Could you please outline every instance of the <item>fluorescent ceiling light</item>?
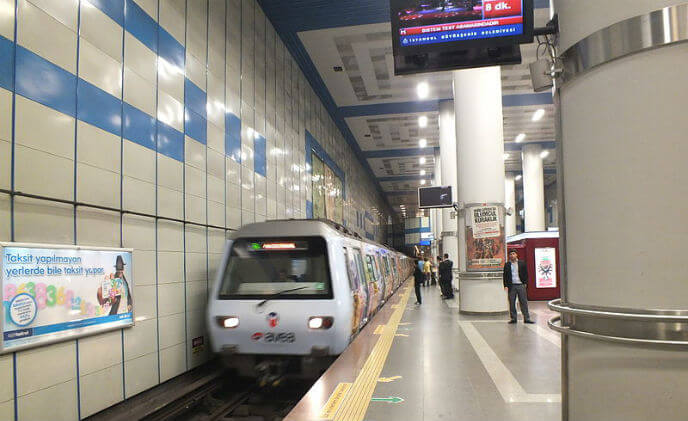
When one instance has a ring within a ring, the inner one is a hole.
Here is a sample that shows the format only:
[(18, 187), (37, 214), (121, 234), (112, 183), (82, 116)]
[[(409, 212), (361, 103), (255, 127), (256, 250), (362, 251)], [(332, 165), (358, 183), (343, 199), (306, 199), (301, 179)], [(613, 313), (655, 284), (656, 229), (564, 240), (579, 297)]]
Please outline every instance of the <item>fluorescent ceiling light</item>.
[(541, 108), (535, 111), (532, 117), (532, 121), (535, 122), (540, 121), (543, 117), (545, 114), (545, 110)]
[(419, 82), (417, 86), (417, 92), (418, 96), (420, 99), (424, 99), (428, 97), (429, 93), (429, 86), (427, 82)]
[(425, 170), (421, 170), (420, 173), (421, 177), (422, 176), (426, 175), (426, 171)]
[(526, 138), (526, 134), (525, 133), (521, 133), (515, 138), (515, 142), (518, 143), (522, 142)]
[(419, 163), (422, 165), (426, 163), (426, 158), (424, 157), (420, 157), (419, 159)]
[(540, 157), (543, 159), (547, 157), (548, 155), (549, 157), (549, 150), (544, 150), (540, 153)]
[(418, 118), (418, 123), (419, 127), (423, 128), (427, 126), (428, 122), (428, 117), (423, 115)]
[(506, 160), (509, 158), (509, 154), (508, 153), (504, 153), (503, 155), (503, 159)]
[(516, 180), (520, 180), (522, 179), (522, 175), (520, 174), (516, 176), (515, 179)]
[(421, 179), (420, 182), (421, 185), (425, 185), (426, 184), (426, 180), (425, 179)]
[(421, 148), (425, 148), (427, 145), (427, 140), (424, 138), (423, 138), (419, 140), (419, 147)]

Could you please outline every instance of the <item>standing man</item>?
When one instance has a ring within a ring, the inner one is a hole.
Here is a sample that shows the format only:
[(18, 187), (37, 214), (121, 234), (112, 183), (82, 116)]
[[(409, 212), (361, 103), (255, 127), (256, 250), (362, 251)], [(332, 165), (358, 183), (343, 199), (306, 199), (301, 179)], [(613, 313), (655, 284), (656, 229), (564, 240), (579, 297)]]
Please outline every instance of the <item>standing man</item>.
[(415, 304), (420, 306), (422, 302), (421, 295), (421, 290), (420, 288), (423, 283), (424, 275), (420, 269), (421, 260), (417, 259), (413, 274), (414, 278), (414, 287), (417, 300)]
[(445, 252), (444, 258), (440, 264), (438, 269), (440, 280), (440, 285), (442, 293), (444, 299), (450, 299), (454, 298), (454, 295), (452, 285), (452, 274), (453, 262), (449, 259), (449, 255)]
[(510, 308), (510, 319), (509, 324), (513, 324), (517, 322), (516, 297), (518, 297), (519, 304), (524, 318), (524, 322), (528, 324), (534, 323), (530, 318), (527, 299), (527, 289), (528, 275), (526, 263), (518, 259), (518, 253), (513, 250), (509, 254), (509, 260), (505, 265), (503, 271), (503, 280), (504, 288), (508, 291), (508, 295)]
[(424, 282), (424, 286), (429, 286), (430, 284), (431, 270), (431, 264), (429, 260), (429, 258), (425, 257), (424, 259), (423, 268)]

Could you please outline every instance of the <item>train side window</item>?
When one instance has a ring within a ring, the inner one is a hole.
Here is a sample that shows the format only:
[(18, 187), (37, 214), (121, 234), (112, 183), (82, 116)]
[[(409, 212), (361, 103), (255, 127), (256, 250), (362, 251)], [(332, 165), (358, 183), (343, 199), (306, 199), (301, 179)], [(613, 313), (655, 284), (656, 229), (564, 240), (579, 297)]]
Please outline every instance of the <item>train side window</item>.
[(391, 258), (392, 262), (391, 267), (393, 274), (395, 277), (398, 276), (397, 269), (398, 262), (396, 257), (392, 257), (394, 258)]
[(347, 271), (351, 290), (358, 290), (361, 284), (360, 275), (358, 271), (357, 264), (355, 260), (354, 253), (352, 253), (350, 249), (344, 248), (345, 253), (347, 261)]
[(359, 274), (359, 278), (363, 284), (368, 282), (364, 276), (364, 272), (363, 264), (361, 256), (361, 252), (359, 248), (355, 248), (351, 249), (356, 262), (356, 266)]
[(390, 272), (390, 268), (389, 261), (387, 256), (384, 256), (383, 258), (384, 262), (385, 270), (387, 276), (389, 276)]
[(372, 257), (370, 255), (366, 255), (365, 257), (365, 261), (366, 277), (368, 282), (375, 282), (377, 277), (376, 274)]

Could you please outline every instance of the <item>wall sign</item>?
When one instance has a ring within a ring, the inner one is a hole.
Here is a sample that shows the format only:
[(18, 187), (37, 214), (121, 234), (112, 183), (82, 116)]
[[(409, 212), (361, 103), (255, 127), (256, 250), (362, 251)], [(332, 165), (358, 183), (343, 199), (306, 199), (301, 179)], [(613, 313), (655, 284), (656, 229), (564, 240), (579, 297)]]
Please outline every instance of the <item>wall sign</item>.
[(120, 249), (11, 243), (0, 243), (1, 294), (3, 308), (1, 320), (2, 336), (0, 340), (0, 354), (134, 325), (133, 308), (132, 249)]
[(536, 284), (536, 288), (556, 288), (557, 283), (556, 252), (555, 248), (535, 248)]

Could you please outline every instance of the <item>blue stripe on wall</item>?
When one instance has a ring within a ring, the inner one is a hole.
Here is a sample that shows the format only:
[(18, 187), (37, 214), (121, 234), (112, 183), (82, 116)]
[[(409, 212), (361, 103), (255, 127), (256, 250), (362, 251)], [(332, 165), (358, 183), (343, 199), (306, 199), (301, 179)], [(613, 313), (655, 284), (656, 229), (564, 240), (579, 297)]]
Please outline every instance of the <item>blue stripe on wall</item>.
[(125, 102), (123, 105), (123, 132), (123, 137), (140, 145), (148, 148), (152, 150), (156, 150), (156, 142), (155, 138), (156, 126), (156, 120), (146, 113), (136, 108)]
[(185, 122), (184, 126), (185, 134), (201, 143), (206, 144), (207, 140), (207, 122), (205, 118), (199, 115), (190, 109), (186, 108), (185, 111)]
[(16, 93), (73, 117), (76, 115), (76, 76), (42, 58), (17, 44), (16, 59)]
[(259, 135), (254, 138), (254, 171), (259, 174), (265, 177), (266, 175), (266, 139), (263, 135)]
[(225, 116), (225, 153), (235, 161), (241, 164), (241, 121), (237, 115), (228, 112)]
[(422, 233), (426, 233), (431, 232), (431, 227), (420, 227), (416, 228), (413, 228), (405, 229), (405, 234)]
[(11, 91), (13, 89), (14, 75), (14, 53), (13, 51), (14, 43), (8, 39), (0, 36), (0, 87)]
[(427, 148), (396, 149), (387, 150), (383, 150), (365, 151), (364, 155), (366, 159), (373, 158), (400, 157), (416, 156), (427, 155), (434, 155), (436, 151), (440, 151), (438, 147), (429, 147)]
[(515, 106), (519, 106), (542, 105), (553, 104), (552, 94), (548, 92), (543, 93), (522, 94), (504, 95), (502, 99), (503, 106), (508, 107)]
[(308, 219), (312, 219), (313, 217), (313, 202), (309, 200), (307, 200), (306, 203), (306, 218)]
[(159, 56), (178, 68), (183, 72), (185, 68), (185, 49), (175, 38), (164, 29), (158, 25), (159, 36), (158, 51)]
[(77, 94), (78, 101), (77, 118), (83, 121), (107, 131), (121, 137), (122, 117), (121, 113), (122, 107), (122, 102), (115, 97), (82, 79), (78, 79)]
[(430, 100), (428, 101), (417, 101), (390, 103), (375, 104), (341, 107), (337, 110), (341, 116), (345, 118), (350, 117), (375, 115), (386, 114), (402, 114), (418, 112), (433, 112), (439, 110), (439, 100)]
[(418, 181), (424, 179), (428, 179), (433, 178), (434, 174), (429, 173), (423, 176), (417, 175), (396, 176), (384, 177), (378, 178), (379, 182), (383, 182), (404, 181)]
[(180, 132), (164, 123), (157, 121), (157, 151), (162, 154), (182, 162), (184, 162), (184, 135)]
[(86, 0), (100, 10), (112, 19), (121, 26), (124, 26), (124, 0)]
[(535, 142), (517, 143), (513, 142), (509, 142), (505, 143), (504, 148), (505, 151), (521, 151), (524, 146), (528, 144), (539, 144), (544, 149), (552, 149), (556, 148), (556, 143), (553, 141), (533, 141)]
[(158, 52), (158, 23), (152, 18), (132, 0), (126, 0), (125, 17), (125, 29), (154, 52)]
[(204, 91), (187, 78), (184, 79), (185, 88), (184, 101), (185, 107), (189, 108), (197, 114), (207, 120), (207, 109), (206, 111), (207, 95)]

